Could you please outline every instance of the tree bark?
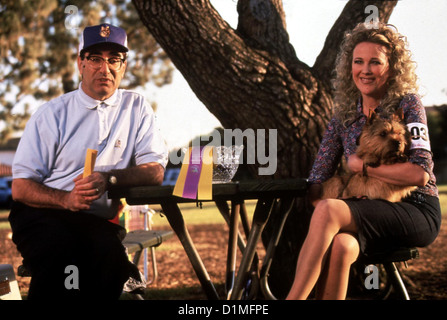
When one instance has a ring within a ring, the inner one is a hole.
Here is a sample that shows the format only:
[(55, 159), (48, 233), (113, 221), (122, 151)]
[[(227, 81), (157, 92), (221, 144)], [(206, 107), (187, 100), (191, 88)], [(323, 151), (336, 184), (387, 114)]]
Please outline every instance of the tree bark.
[[(388, 19), (397, 1), (349, 1), (328, 35), (324, 47), (312, 68), (299, 60), (291, 43), (286, 29), (285, 16), (281, 0), (239, 0), (237, 7), (239, 18), (237, 30), (232, 29), (221, 17), (207, 0), (133, 0), (141, 19), (150, 32), (166, 52), (187, 81), (195, 94), (226, 128), (253, 129), (277, 129), (277, 150), (278, 168), (273, 178), (307, 177), (328, 121), (331, 117), (332, 103), (330, 80), (337, 52), (345, 32), (366, 18), (365, 7), (370, 4), (377, 5), (383, 22)], [(274, 291), (281, 298), (287, 292), (293, 277), (297, 254), (307, 231), (307, 225), (310, 214), (301, 200), (288, 221), (272, 267), (271, 277)]]

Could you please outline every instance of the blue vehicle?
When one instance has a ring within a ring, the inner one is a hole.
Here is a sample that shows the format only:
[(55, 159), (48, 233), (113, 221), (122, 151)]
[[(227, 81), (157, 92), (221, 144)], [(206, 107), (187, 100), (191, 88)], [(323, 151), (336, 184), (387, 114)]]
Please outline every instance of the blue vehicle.
[(0, 177), (0, 207), (7, 208), (9, 208), (11, 204), (12, 200), (11, 185), (12, 187), (12, 177)]
[(164, 175), (164, 180), (162, 184), (163, 185), (175, 185), (179, 174), (180, 172), (180, 168), (167, 168)]

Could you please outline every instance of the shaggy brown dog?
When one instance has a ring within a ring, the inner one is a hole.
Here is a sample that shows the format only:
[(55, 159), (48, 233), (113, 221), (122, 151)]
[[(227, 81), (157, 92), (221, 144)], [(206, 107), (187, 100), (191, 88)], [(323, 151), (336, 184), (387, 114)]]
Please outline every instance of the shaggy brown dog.
[(377, 167), (383, 164), (391, 164), (409, 161), (407, 155), (410, 143), (410, 134), (402, 121), (403, 117), (402, 109), (400, 109), (389, 119), (382, 119), (373, 112), (370, 114), (359, 138), (358, 144), (357, 155), (363, 160), (364, 166), (363, 173), (351, 174), (341, 176), (337, 175), (323, 183), (323, 190), (322, 199), (335, 198), (365, 197), (371, 199), (384, 199), (393, 202), (397, 202), (411, 193), (417, 187), (413, 186), (400, 186), (387, 183), (372, 177), (368, 177), (366, 167)]

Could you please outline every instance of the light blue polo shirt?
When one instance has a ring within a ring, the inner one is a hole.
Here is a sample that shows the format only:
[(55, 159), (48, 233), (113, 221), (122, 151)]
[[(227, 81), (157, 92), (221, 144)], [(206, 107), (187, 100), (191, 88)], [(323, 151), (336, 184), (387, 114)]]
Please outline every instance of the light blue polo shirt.
[[(119, 89), (109, 98), (103, 101), (95, 100), (83, 92), (80, 85), (78, 90), (65, 94), (42, 105), (32, 116), (27, 124), (16, 153), (13, 164), (13, 178), (25, 178), (34, 180), (53, 188), (69, 191), (74, 187), (73, 179), (83, 172), (86, 152), (88, 148), (98, 150), (95, 171), (108, 171), (112, 169), (121, 169), (150, 162), (160, 163), (165, 169), (167, 162), (167, 149), (166, 144), (157, 126), (155, 115), (151, 107), (140, 94), (127, 90)], [(114, 217), (118, 204), (108, 200), (107, 193), (92, 205), (91, 212), (96, 215), (109, 219)]]

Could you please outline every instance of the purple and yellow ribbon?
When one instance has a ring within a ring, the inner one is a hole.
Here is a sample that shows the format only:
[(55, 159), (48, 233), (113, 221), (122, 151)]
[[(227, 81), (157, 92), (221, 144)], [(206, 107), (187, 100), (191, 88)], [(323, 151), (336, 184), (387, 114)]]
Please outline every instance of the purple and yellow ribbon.
[(212, 200), (212, 187), (213, 165), (213, 147), (207, 146), (203, 147), (190, 147), (185, 154), (180, 172), (173, 191), (173, 195), (185, 198), (201, 200)]

